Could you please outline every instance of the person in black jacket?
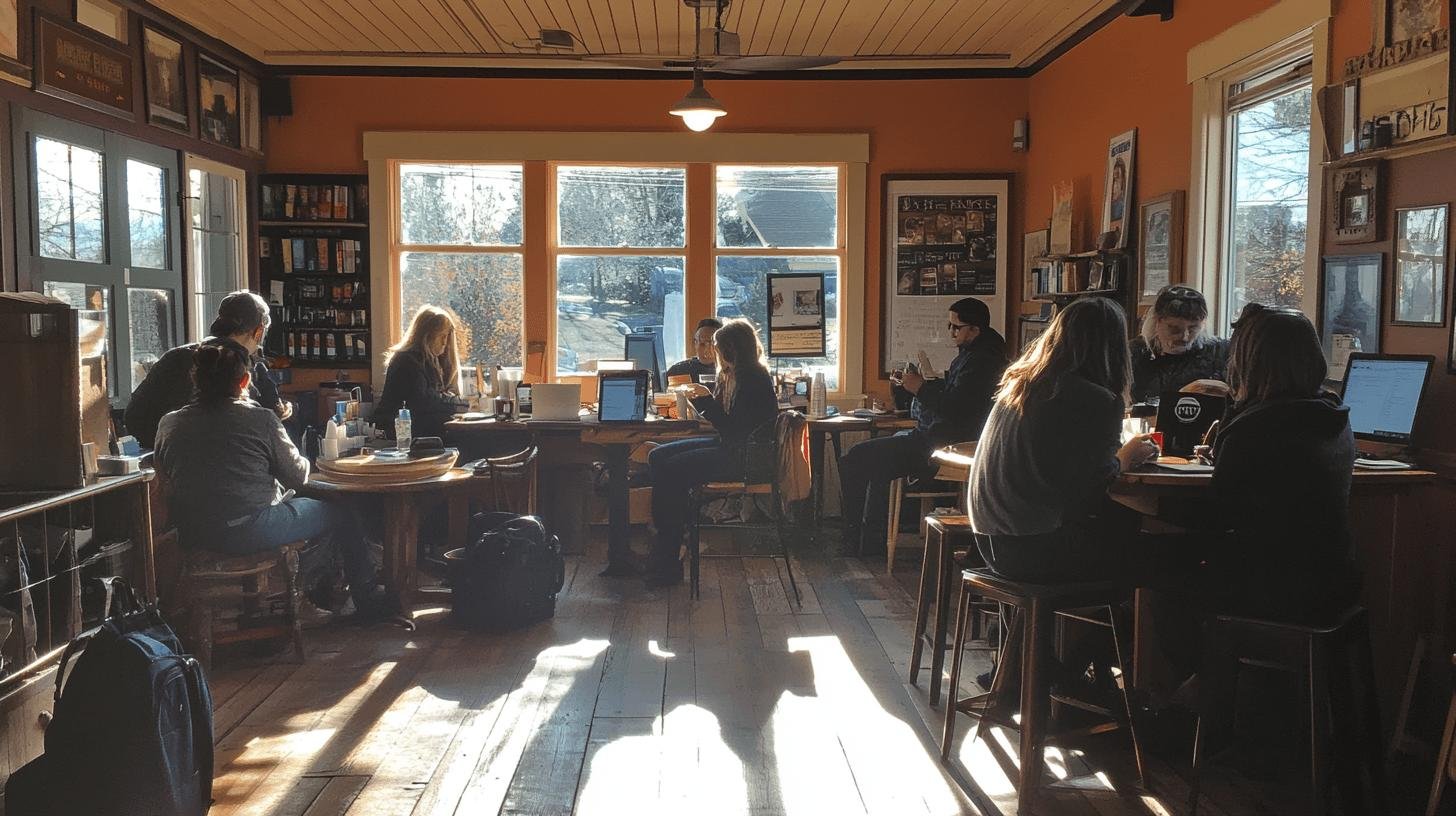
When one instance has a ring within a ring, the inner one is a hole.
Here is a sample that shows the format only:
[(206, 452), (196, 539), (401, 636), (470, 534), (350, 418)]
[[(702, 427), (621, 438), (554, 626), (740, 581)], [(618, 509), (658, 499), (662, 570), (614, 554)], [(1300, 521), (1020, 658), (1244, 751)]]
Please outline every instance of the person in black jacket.
[(1206, 300), (1198, 290), (1185, 286), (1176, 285), (1163, 288), (1144, 318), (1139, 335), (1129, 342), (1132, 371), (1131, 397), (1134, 402), (1145, 402), (1179, 390), (1197, 379), (1225, 380), (1229, 345), (1229, 341), (1207, 336), (1205, 330), (1208, 311)]
[[(730, 320), (713, 335), (718, 361), (718, 379), (712, 392), (699, 383), (689, 386), (694, 408), (717, 432), (715, 437), (682, 440), (658, 446), (648, 455), (652, 487), (652, 517), (656, 533), (646, 578), (650, 586), (665, 586), (683, 580), (679, 555), (692, 487), (709, 482), (742, 478), (746, 445), (753, 434), (770, 432), (779, 409), (771, 375), (762, 362), (763, 349), (751, 324), (742, 319)], [(630, 569), (627, 565), (611, 564), (605, 575), (622, 574)]]
[(293, 405), (280, 398), (276, 386), (267, 373), (267, 364), (255, 358), (272, 321), (268, 305), (259, 295), (247, 290), (240, 290), (227, 295), (219, 305), (218, 313), (209, 330), (210, 336), (202, 341), (171, 349), (157, 361), (131, 395), (123, 419), (127, 432), (135, 437), (143, 448), (154, 448), (158, 426), (163, 416), (188, 404), (196, 394), (193, 379), (194, 353), (200, 345), (221, 340), (231, 340), (246, 349), (251, 358), (249, 396), (254, 402), (273, 411), (281, 421), (292, 415)]
[(862, 554), (883, 554), (888, 524), (898, 520), (887, 520), (889, 483), (896, 478), (911, 476), (930, 478), (935, 473), (929, 457), (936, 447), (978, 439), (992, 403), (996, 387), (1007, 364), (1006, 340), (991, 326), (988, 306), (976, 298), (963, 298), (950, 307), (947, 326), (960, 351), (941, 380), (928, 380), (915, 371), (906, 371), (895, 383), (915, 395), (912, 411), (919, 421), (915, 429), (861, 442), (846, 452), (840, 463), (845, 549)]
[(412, 418), (411, 431), (415, 438), (442, 435), (445, 423), (457, 412), (465, 409), (465, 403), (458, 398), (459, 353), (456, 341), (456, 323), (450, 313), (439, 307), (424, 305), (417, 311), (404, 338), (389, 350), (382, 393), (375, 407), (373, 421), (389, 438), (394, 439), (394, 422), (401, 407), (408, 407)]
[(693, 382), (701, 382), (700, 377), (706, 373), (714, 373), (716, 369), (716, 355), (713, 344), (714, 333), (723, 326), (722, 321), (708, 316), (698, 322), (693, 337), (695, 355), (669, 367), (665, 373), (665, 377), (690, 376)]

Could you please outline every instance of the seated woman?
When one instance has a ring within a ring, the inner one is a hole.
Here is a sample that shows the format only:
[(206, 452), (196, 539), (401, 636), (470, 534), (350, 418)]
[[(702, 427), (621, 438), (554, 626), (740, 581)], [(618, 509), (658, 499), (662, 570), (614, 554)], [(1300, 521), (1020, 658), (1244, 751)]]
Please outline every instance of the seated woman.
[(1316, 329), (1301, 312), (1276, 306), (1237, 326), (1228, 365), (1233, 404), (1215, 439), (1213, 480), (1219, 526), (1230, 531), (1207, 551), (1205, 573), (1199, 583), (1209, 612), (1316, 622), (1335, 615), (1356, 602), (1360, 582), (1354, 559), (1348, 507), (1355, 450), (1348, 409), (1336, 395), (1321, 390), (1327, 368)]
[(329, 535), (342, 561), (358, 615), (363, 619), (384, 618), (389, 612), (385, 601), (373, 594), (375, 569), (353, 515), (342, 505), (306, 498), (285, 498), (279, 487), (298, 488), (308, 479), (309, 464), (289, 439), (276, 413), (245, 398), (250, 382), (248, 350), (230, 340), (198, 347), (193, 374), (197, 395), (192, 403), (161, 418), (155, 455), (159, 471), (164, 475), (171, 519), (177, 523), (183, 547), (199, 547), (232, 556), (276, 550), (284, 544)]
[(1176, 392), (1196, 380), (1205, 379), (1224, 380), (1229, 346), (1228, 341), (1207, 336), (1204, 332), (1208, 311), (1207, 303), (1199, 291), (1190, 287), (1176, 285), (1163, 288), (1142, 322), (1140, 334), (1129, 342), (1132, 376), (1131, 397), (1134, 402), (1147, 402), (1169, 392)]
[(1089, 298), (1074, 302), (1056, 315), (1046, 332), (1006, 370), (978, 446), (969, 481), (969, 514), (981, 554), (992, 570), (1010, 579), (1044, 583), (1106, 579), (1121, 572), (1137, 530), (1139, 518), (1107, 498), (1106, 490), (1118, 474), (1156, 457), (1158, 447), (1144, 434), (1118, 447), (1130, 373), (1123, 312), (1111, 299)]
[(442, 436), (445, 423), (457, 412), (465, 410), (466, 404), (459, 397), (459, 353), (457, 345), (455, 320), (450, 313), (438, 307), (425, 305), (417, 311), (404, 338), (389, 350), (386, 359), (385, 380), (381, 395), (375, 407), (373, 421), (390, 439), (394, 438), (394, 422), (401, 407), (408, 407), (412, 417), (411, 430), (414, 437)]
[[(692, 384), (690, 395), (700, 416), (710, 422), (717, 433), (715, 437), (680, 440), (659, 446), (648, 455), (652, 487), (652, 516), (656, 532), (647, 577), (648, 585), (661, 586), (680, 582), (683, 578), (679, 555), (692, 487), (706, 483), (742, 477), (744, 450), (751, 435), (777, 418), (778, 406), (771, 375), (762, 362), (763, 350), (751, 324), (743, 319), (728, 320), (714, 335), (719, 374), (712, 393), (703, 384)], [(620, 574), (626, 565), (609, 565), (607, 574)]]

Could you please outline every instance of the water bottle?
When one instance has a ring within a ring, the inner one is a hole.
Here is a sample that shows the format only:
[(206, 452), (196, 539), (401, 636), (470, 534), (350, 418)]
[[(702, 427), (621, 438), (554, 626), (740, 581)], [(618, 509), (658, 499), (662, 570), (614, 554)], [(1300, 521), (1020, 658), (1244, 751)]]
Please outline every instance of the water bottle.
[(399, 411), (395, 421), (396, 449), (403, 451), (409, 451), (412, 441), (412, 419), (408, 407), (402, 406)]

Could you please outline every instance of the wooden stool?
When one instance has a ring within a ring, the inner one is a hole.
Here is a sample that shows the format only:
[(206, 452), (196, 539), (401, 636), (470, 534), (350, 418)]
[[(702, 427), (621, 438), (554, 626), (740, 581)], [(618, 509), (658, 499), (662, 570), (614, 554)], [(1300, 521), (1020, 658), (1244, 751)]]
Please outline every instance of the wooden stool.
[[(278, 550), (238, 556), (232, 556), (195, 548), (185, 554), (178, 586), (187, 608), (192, 651), (205, 670), (210, 670), (213, 645), (289, 636), (296, 656), (301, 663), (306, 657), (299, 611), (302, 594), (299, 585), (299, 557), (308, 542), (286, 544)], [(285, 582), (284, 598), (285, 611), (281, 622), (260, 626), (240, 627), (233, 631), (214, 634), (213, 627), (216, 609), (226, 601), (240, 602), (246, 612), (258, 611), (267, 595), (267, 573), (280, 572)]]
[[(1367, 610), (1358, 606), (1346, 610), (1332, 625), (1321, 626), (1218, 615), (1208, 626), (1199, 689), (1200, 720), (1194, 746), (1189, 798), (1189, 814), (1197, 813), (1201, 764), (1210, 732), (1226, 732), (1234, 714), (1238, 673), (1243, 666), (1256, 666), (1297, 674), (1301, 679), (1301, 707), (1308, 713), (1310, 742), (1310, 813), (1327, 814), (1330, 788), (1340, 788), (1345, 813), (1384, 813), (1383, 748), (1374, 678)], [(1343, 657), (1343, 673), (1332, 671), (1335, 657)], [(1331, 693), (1331, 679), (1347, 694)], [(1332, 769), (1332, 759), (1342, 767)]]
[[(975, 736), (979, 738), (988, 723), (1019, 729), (1019, 812), (1029, 812), (1043, 774), (1042, 746), (1047, 737), (1048, 705), (1053, 702), (1086, 710), (1106, 718), (1105, 722), (1058, 735), (1063, 737), (1098, 733), (1126, 726), (1131, 737), (1139, 785), (1143, 784), (1142, 760), (1127, 695), (1123, 655), (1130, 654), (1117, 625), (1114, 607), (1131, 595), (1125, 586), (1112, 582), (1037, 585), (1006, 580), (986, 571), (967, 569), (963, 572), (950, 684), (951, 704), (947, 706), (942, 744), (942, 762), (949, 761), (957, 713), (964, 712), (978, 717), (981, 723)], [(1059, 614), (1069, 613), (1088, 621), (1087, 611), (1105, 609), (1107, 621), (1094, 621), (1111, 629), (1119, 670), (1123, 670), (1121, 712), (1092, 704), (1060, 693), (1053, 695), (1047, 666)], [(1015, 607), (1016, 613), (1000, 657), (989, 693), (958, 699), (961, 660), (969, 628), (971, 598), (980, 597)], [(1020, 723), (1014, 721), (1005, 707), (1010, 651), (1020, 647)]]
[[(1453, 773), (1452, 762), (1453, 746), (1456, 746), (1456, 691), (1453, 691), (1441, 740), (1426, 812), (1426, 816), (1436, 816), (1442, 793), (1449, 779), (1456, 777)], [(1452, 654), (1452, 668), (1456, 670), (1456, 654)]]
[(920, 514), (922, 518), (928, 515), (936, 498), (956, 498), (961, 495), (961, 491), (936, 487), (945, 484), (937, 481), (924, 482), (922, 487), (913, 490), (907, 489), (908, 477), (899, 477), (891, 482), (888, 497), (888, 508), (886, 550), (887, 574), (892, 574), (899, 528), (899, 521), (903, 500), (907, 498), (920, 500)]
[[(931, 649), (930, 706), (939, 707), (940, 694), (954, 585), (955, 569), (970, 566), (984, 566), (976, 549), (968, 517), (963, 515), (926, 515), (924, 519), (926, 545), (916, 604), (914, 639), (909, 677), (910, 685), (916, 685), (921, 667), (923, 650), (927, 644)], [(981, 614), (998, 614), (1000, 605), (971, 601), (976, 610), (972, 615), (970, 640), (979, 640)], [(929, 608), (933, 604), (935, 608), (934, 632), (928, 631)]]

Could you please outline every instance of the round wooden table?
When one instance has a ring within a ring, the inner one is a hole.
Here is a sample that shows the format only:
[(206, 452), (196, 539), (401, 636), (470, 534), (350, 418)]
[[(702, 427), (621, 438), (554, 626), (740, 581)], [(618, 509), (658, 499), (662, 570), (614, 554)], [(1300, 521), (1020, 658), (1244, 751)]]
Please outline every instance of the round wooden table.
[(350, 494), (378, 495), (382, 502), (384, 517), (383, 558), (382, 573), (386, 590), (397, 598), (401, 610), (408, 610), (420, 594), (417, 571), (417, 537), (419, 525), (419, 498), (426, 494), (445, 494), (449, 515), (448, 540), (451, 547), (464, 546), (468, 516), (468, 488), (473, 477), (472, 471), (457, 467), (432, 477), (410, 480), (332, 480), (327, 473), (314, 472), (299, 493), (317, 498)]

